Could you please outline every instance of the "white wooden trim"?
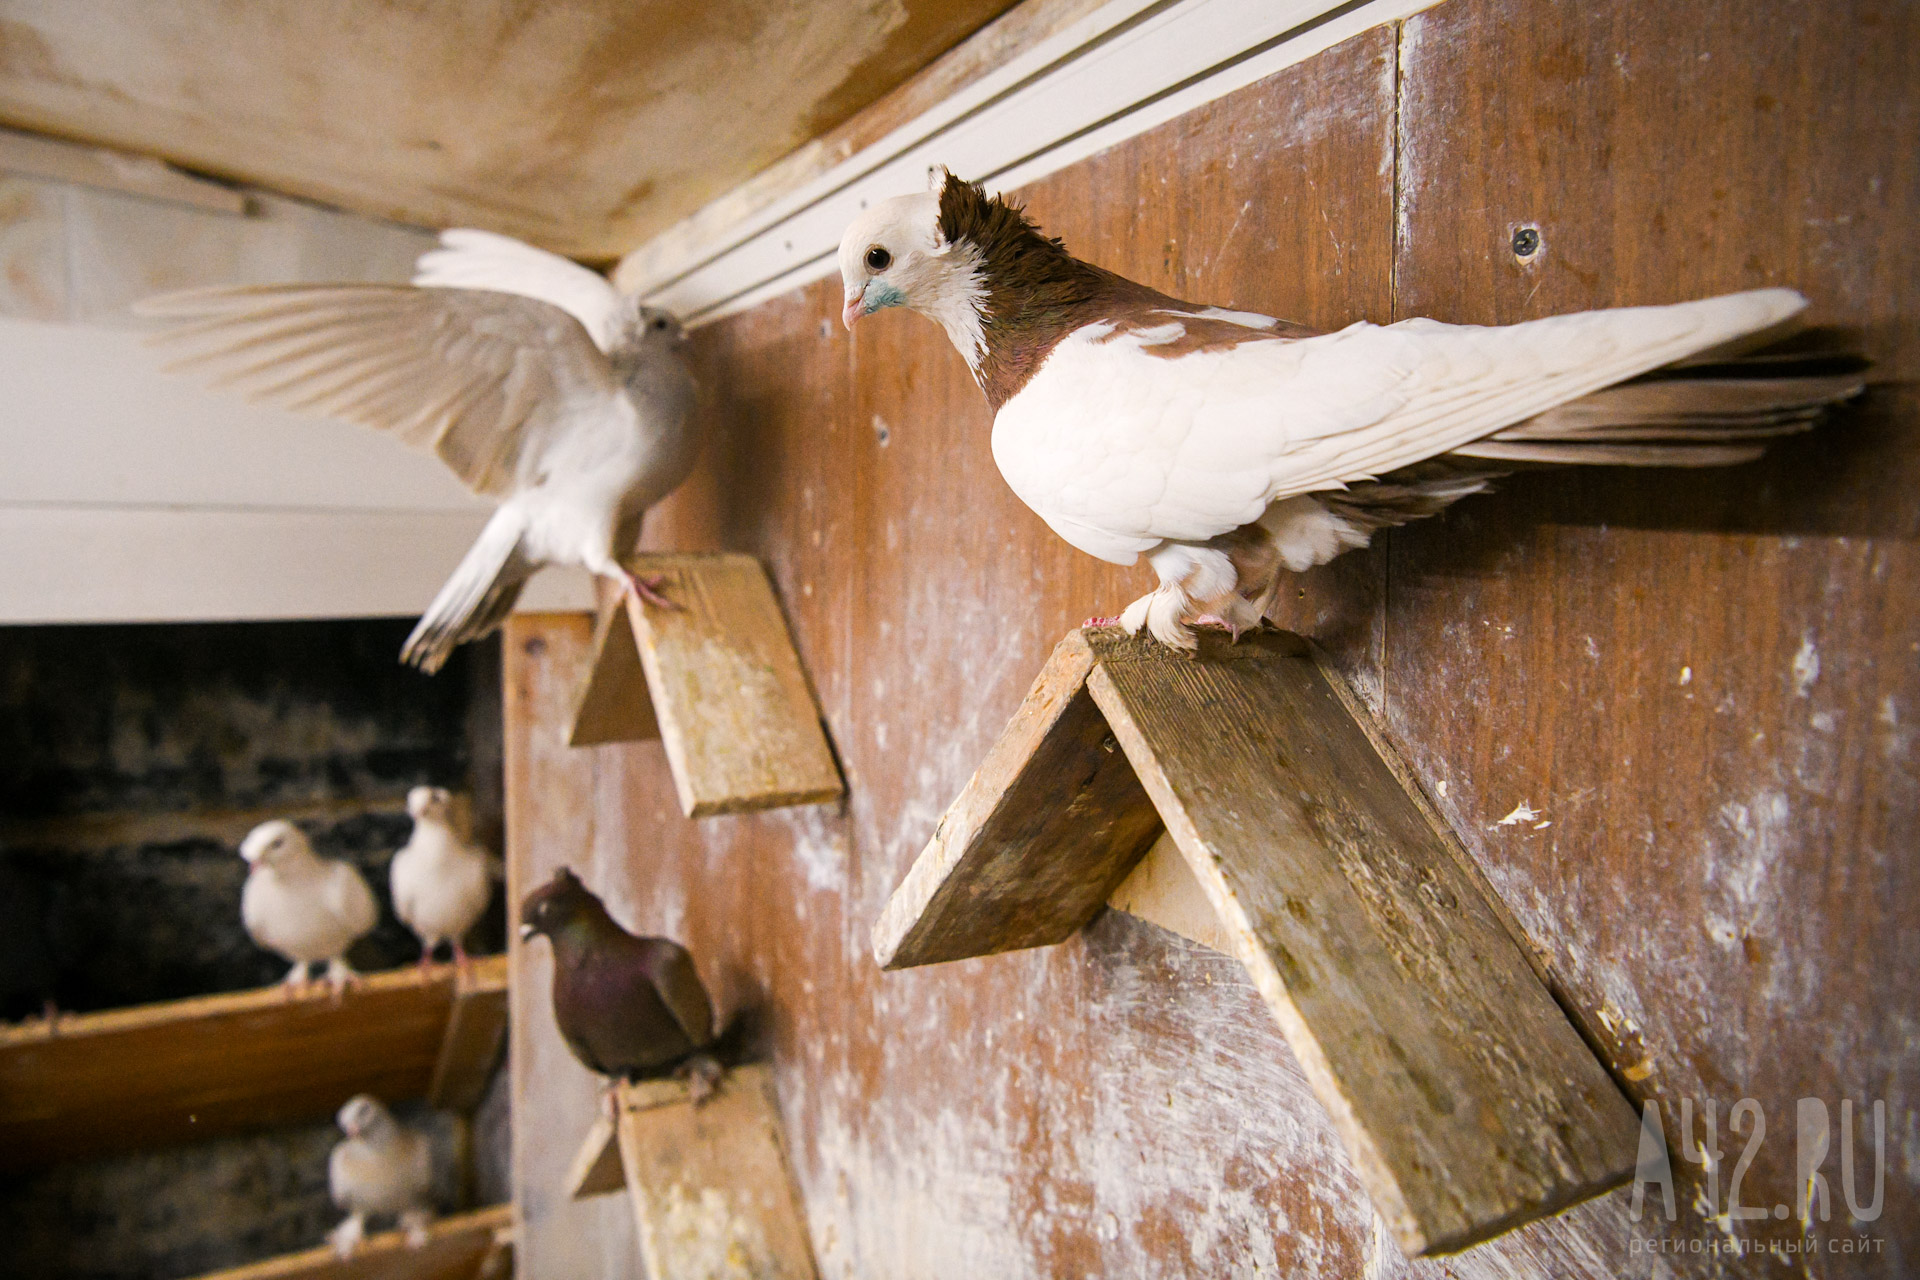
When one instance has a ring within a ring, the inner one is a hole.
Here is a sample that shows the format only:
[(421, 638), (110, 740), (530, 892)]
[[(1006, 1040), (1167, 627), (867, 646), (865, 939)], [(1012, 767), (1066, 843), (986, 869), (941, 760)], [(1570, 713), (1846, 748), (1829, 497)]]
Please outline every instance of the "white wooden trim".
[(838, 241), (847, 223), (874, 200), (924, 189), (928, 167), (938, 164), (1002, 190), (1035, 180), (1304, 59), (1365, 30), (1404, 18), (1436, 0), (1114, 0), (796, 190), (690, 248), (686, 235), (666, 235), (622, 260), (615, 283), (700, 325), (832, 274)]
[[(174, 509), (151, 507), (73, 507), (0, 505), (0, 624), (209, 621), (418, 615), (479, 533), (486, 513)], [(594, 606), (591, 579), (583, 572), (546, 570), (529, 583), (522, 609), (580, 609)]]

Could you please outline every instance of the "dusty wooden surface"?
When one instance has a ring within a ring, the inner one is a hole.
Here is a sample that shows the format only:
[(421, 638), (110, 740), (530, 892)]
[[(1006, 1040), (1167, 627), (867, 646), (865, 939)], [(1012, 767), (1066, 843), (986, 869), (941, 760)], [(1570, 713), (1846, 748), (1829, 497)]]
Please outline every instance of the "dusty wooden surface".
[(762, 1063), (729, 1070), (714, 1096), (695, 1107), (684, 1084), (669, 1079), (621, 1085), (617, 1141), (649, 1277), (699, 1277), (703, 1280), (813, 1280), (817, 1273), (781, 1135), (770, 1070)]
[[(1020, 192), (1049, 231), (1097, 262), (1173, 292), (1328, 326), (1393, 319), (1396, 225), (1402, 313), (1479, 320), (1781, 282), (1809, 292), (1820, 320), (1859, 326), (1881, 379), (1851, 421), (1726, 476), (1525, 476), (1304, 578), (1277, 621), (1323, 643), (1376, 712), (1533, 942), (1559, 996), (1633, 1099), (1662, 1098), (1673, 1137), (1679, 1098), (1716, 1099), (1725, 1186), (1748, 1138), (1726, 1128), (1732, 1105), (1751, 1096), (1770, 1122), (1742, 1191), (1747, 1206), (1792, 1201), (1795, 1100), (1889, 1102), (1884, 1214), (1856, 1225), (1840, 1203), (1815, 1238), (1880, 1237), (1880, 1254), (1730, 1258), (1732, 1240), (1800, 1239), (1797, 1219), (1709, 1220), (1700, 1165), (1677, 1159), (1678, 1217), (1629, 1222), (1624, 1191), (1451, 1258), (1407, 1263), (1375, 1217), (1331, 1127), (1240, 962), (1113, 911), (1058, 947), (882, 975), (871, 962), (867, 930), (1024, 697), (1060, 634), (1146, 590), (1151, 571), (1107, 567), (1067, 548), (1009, 494), (990, 461), (986, 406), (941, 332), (900, 312), (842, 331), (833, 281), (701, 330), (693, 339), (714, 434), (707, 462), (649, 529), (656, 545), (747, 550), (769, 566), (849, 779), (844, 812), (825, 807), (686, 823), (656, 743), (599, 748), (598, 812), (553, 822), (551, 844), (585, 846), (631, 921), (685, 940), (725, 1013), (756, 1010), (823, 1275), (973, 1277), (1260, 1275), (1494, 1278), (1901, 1274), (1920, 1253), (1920, 1213), (1905, 1139), (1920, 1074), (1903, 974), (1920, 969), (1916, 644), (1915, 246), (1920, 10), (1888, 4), (1547, 5), (1543, 0), (1450, 0), (1398, 32), (1375, 32)], [(1508, 222), (1540, 219), (1547, 249), (1534, 269), (1511, 265)], [(591, 1115), (564, 1126), (553, 1195)], [(571, 682), (587, 633), (549, 651)], [(1499, 827), (1525, 801), (1543, 814)]]
[(216, 0), (186, 0), (161, 12), (134, 7), (106, 25), (70, 6), (9, 3), (0, 13), (0, 121), (22, 128), (159, 155), (197, 170), (419, 226), (486, 226), (587, 258), (611, 259), (819, 136), (896, 87), (1010, 6), (1010, 0), (830, 0), (799, 6), (659, 0), (638, 6), (606, 0), (566, 0), (529, 9), (496, 1), (445, 11), (359, 0), (322, 9), (285, 0), (235, 9)]
[(654, 552), (629, 559), (635, 573), (657, 579), (674, 608), (650, 605), (626, 594), (623, 611), (602, 615), (568, 739), (576, 745), (657, 737), (663, 742), (685, 814), (699, 817), (831, 800), (845, 791), (814, 698), (764, 570), (750, 555)]
[(590, 645), (586, 675), (579, 688), (568, 737), (569, 745), (579, 747), (658, 738), (660, 734), (624, 595), (602, 604)]
[(1562, 1013), (1458, 859), (1451, 834), (1429, 822), (1298, 638), (1284, 633), (1253, 636), (1233, 646), (1207, 636), (1200, 661), (1185, 661), (1146, 641), (1102, 630), (1084, 633), (1096, 656), (1088, 687), (1220, 919), (1338, 1130), (1379, 1217), (1408, 1254), (1452, 1251), (1616, 1185), (1634, 1165), (1637, 1118)]
[(1062, 942), (1099, 911), (1160, 829), (1160, 820), (1085, 687), (1094, 654), (1077, 631), (1061, 641), (991, 753), (940, 821), (931, 840), (880, 915), (873, 929), (874, 959), (889, 970)]
[(394, 1230), (370, 1235), (351, 1258), (342, 1261), (328, 1245), (202, 1276), (198, 1280), (498, 1280), (512, 1273), (511, 1206), (501, 1205), (436, 1220), (429, 1227), (429, 1240), (417, 1249), (409, 1246), (402, 1231)]
[(324, 1119), (356, 1092), (400, 1102), (426, 1095), (448, 1050), (447, 1077), (478, 1081), (468, 1092), (476, 1100), (499, 1049), (497, 1036), (448, 1038), (456, 1006), (470, 1005), (461, 1018), (469, 1027), (485, 1023), (485, 1006), (503, 1003), (507, 967), (503, 957), (483, 957), (457, 1001), (452, 965), (368, 974), (337, 1002), (322, 984), (291, 996), (280, 986), (61, 1018), (50, 1037), (43, 1022), (0, 1027), (0, 1167), (16, 1168), (199, 1140), (225, 1133)]

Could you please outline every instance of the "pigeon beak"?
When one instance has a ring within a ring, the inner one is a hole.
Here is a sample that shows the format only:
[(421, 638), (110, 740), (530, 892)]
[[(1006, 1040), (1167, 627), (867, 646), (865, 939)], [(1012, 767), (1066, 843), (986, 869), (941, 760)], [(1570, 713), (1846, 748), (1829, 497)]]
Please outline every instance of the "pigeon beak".
[(533, 925), (528, 923), (522, 923), (519, 930), (522, 941), (530, 941), (535, 935), (537, 931)]
[(864, 291), (850, 292), (845, 297), (842, 316), (844, 327), (850, 331), (856, 322), (866, 314)]

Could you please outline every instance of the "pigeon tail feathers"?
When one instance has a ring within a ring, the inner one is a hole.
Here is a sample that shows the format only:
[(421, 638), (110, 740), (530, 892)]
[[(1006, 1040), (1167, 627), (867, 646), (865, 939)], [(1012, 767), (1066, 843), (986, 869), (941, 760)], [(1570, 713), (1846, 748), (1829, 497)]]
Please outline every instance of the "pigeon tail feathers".
[(440, 669), (457, 645), (490, 634), (506, 619), (535, 566), (522, 554), (521, 537), (524, 521), (510, 505), (498, 510), (428, 607), (402, 648), (401, 659), (430, 675)]

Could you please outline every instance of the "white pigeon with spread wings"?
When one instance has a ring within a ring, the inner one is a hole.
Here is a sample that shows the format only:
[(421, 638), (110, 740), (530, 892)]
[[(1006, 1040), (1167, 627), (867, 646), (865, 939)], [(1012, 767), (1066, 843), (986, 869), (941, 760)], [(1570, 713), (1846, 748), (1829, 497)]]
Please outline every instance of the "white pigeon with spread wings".
[(213, 384), (289, 410), (345, 418), (435, 452), (469, 488), (501, 502), (474, 545), (430, 604), (403, 648), (402, 659), (434, 672), (457, 644), (488, 634), (505, 618), (526, 581), (544, 564), (578, 565), (631, 588), (654, 604), (667, 603), (620, 564), (636, 543), (645, 511), (677, 487), (696, 462), (692, 380), (679, 350), (685, 334), (672, 315), (618, 294), (605, 279), (567, 260), (490, 232), (451, 230), (419, 261), (413, 285), (298, 285), (202, 289), (145, 300), (136, 311), (169, 322), (157, 341), (184, 352), (168, 368), (208, 374)]
[(252, 829), (242, 842), (239, 852), (249, 867), (241, 901), (242, 922), (253, 941), (293, 962), (285, 980), (291, 989), (306, 982), (311, 964), (325, 962), (328, 980), (338, 992), (355, 976), (345, 958), (348, 949), (377, 924), (377, 902), (359, 871), (347, 862), (318, 856), (303, 832), (285, 820), (271, 820)]
[(1828, 405), (1860, 391), (1862, 362), (1848, 356), (1702, 361), (1707, 353), (1776, 329), (1807, 305), (1792, 289), (1764, 289), (1673, 305), (1566, 314), (1504, 327), (1453, 325), (1422, 319), (1322, 333), (1267, 317), (1181, 301), (1074, 258), (1004, 201), (937, 170), (933, 192), (883, 202), (851, 224), (840, 249), (847, 326), (885, 307), (906, 306), (942, 324), (995, 410), (991, 451), (1011, 489), (1072, 546), (1120, 565), (1146, 555), (1161, 585), (1126, 609), (1121, 624), (1181, 648), (1193, 647), (1192, 625), (1257, 626), (1278, 590), (1282, 570), (1300, 571), (1367, 542), (1374, 530), (1433, 513), (1521, 464), (1722, 465), (1756, 458), (1769, 438), (1809, 428)]

